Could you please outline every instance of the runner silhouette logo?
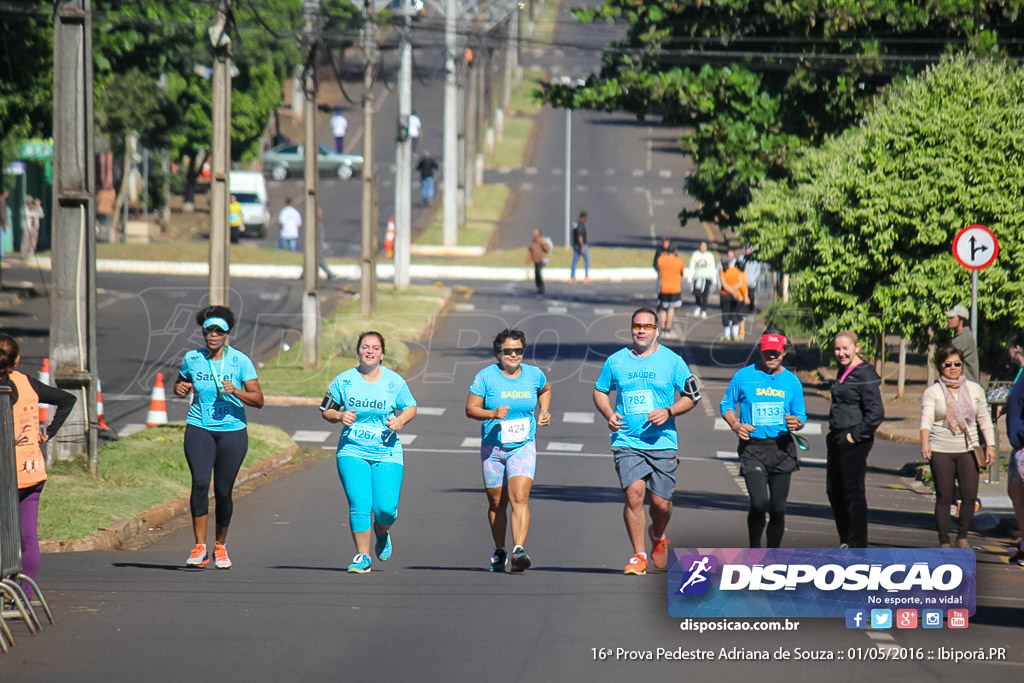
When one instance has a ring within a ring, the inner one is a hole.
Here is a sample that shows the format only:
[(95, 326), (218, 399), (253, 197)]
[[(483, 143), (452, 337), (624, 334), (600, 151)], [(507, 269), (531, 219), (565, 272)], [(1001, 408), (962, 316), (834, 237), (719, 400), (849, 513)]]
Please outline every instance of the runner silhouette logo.
[(711, 586), (710, 575), (715, 574), (718, 568), (718, 558), (713, 555), (686, 555), (679, 557), (679, 566), (685, 569), (682, 583), (678, 591), (679, 595), (702, 595), (708, 591)]

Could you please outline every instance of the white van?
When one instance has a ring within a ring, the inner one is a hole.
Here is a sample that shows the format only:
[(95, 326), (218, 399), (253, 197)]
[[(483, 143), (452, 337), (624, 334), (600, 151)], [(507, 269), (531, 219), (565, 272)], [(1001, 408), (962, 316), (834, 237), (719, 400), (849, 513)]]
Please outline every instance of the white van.
[(261, 237), (265, 236), (270, 223), (269, 203), (265, 178), (261, 172), (253, 171), (231, 170), (229, 174), (229, 193), (235, 195), (242, 208), (243, 221), (245, 230), (242, 234), (251, 237)]

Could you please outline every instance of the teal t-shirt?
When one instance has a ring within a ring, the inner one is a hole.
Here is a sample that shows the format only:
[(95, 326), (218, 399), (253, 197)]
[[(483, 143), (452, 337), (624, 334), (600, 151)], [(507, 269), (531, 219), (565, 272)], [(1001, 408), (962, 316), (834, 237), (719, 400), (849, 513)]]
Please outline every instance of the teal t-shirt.
[(329, 387), (328, 393), (334, 402), (342, 406), (341, 410), (356, 410), (356, 420), (349, 428), (343, 425), (337, 448), (337, 456), (354, 456), (381, 462), (403, 462), (402, 444), (395, 433), (387, 428), (387, 419), (416, 404), (415, 400), (404, 379), (390, 368), (381, 367), (381, 377), (375, 382), (366, 381), (357, 367), (338, 374)]
[(182, 360), (179, 375), (193, 384), (193, 399), (187, 415), (187, 424), (218, 432), (238, 431), (246, 428), (247, 424), (244, 405), (236, 396), (222, 393), (222, 381), (228, 379), (236, 388), (244, 388), (244, 383), (257, 378), (256, 369), (248, 356), (229, 346), (225, 346), (221, 361), (209, 361), (206, 349), (198, 349), (187, 352)]
[(496, 363), (479, 370), (468, 392), (484, 399), (483, 408), (491, 410), (508, 405), (509, 410), (505, 420), (489, 419), (482, 422), (481, 429), (482, 444), (494, 446), (515, 447), (534, 440), (536, 432), (535, 411), (538, 393), (548, 382), (542, 369), (532, 365), (521, 364), (519, 376), (513, 378), (507, 377)]
[(730, 410), (734, 411), (741, 422), (756, 427), (750, 436), (759, 439), (774, 438), (789, 431), (785, 423), (785, 415), (795, 416), (803, 422), (807, 420), (802, 384), (795, 374), (784, 368), (776, 374), (765, 373), (754, 364), (739, 370), (733, 377), (720, 403), (720, 411), (723, 416)]
[(615, 392), (615, 412), (623, 416), (623, 426), (611, 434), (611, 448), (633, 448), (646, 451), (653, 450), (678, 449), (674, 417), (658, 427), (647, 421), (647, 414), (654, 409), (668, 408), (675, 402), (676, 392), (688, 394), (696, 403), (700, 398), (693, 376), (684, 360), (665, 346), (660, 346), (646, 357), (640, 357), (627, 347), (608, 357), (595, 384), (596, 389), (605, 393)]

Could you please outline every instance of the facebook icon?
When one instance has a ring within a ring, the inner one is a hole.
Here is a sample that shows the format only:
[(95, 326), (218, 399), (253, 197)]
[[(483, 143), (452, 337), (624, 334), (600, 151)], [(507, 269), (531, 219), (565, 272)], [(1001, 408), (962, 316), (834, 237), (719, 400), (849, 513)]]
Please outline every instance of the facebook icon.
[(867, 614), (865, 609), (846, 609), (846, 627), (853, 629), (865, 629), (867, 626)]

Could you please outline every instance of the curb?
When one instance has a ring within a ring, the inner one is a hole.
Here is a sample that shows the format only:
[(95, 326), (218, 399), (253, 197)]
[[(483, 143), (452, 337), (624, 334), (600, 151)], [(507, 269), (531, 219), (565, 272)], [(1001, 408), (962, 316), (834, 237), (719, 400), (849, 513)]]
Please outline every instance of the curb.
[[(62, 545), (59, 541), (49, 539), (40, 541), (40, 550), (45, 553), (124, 550), (127, 543), (131, 538), (148, 529), (162, 525), (175, 518), (189, 512), (189, 495), (162, 503), (140, 513), (134, 518), (119, 520), (90, 537), (68, 541)], [(264, 475), (268, 472), (291, 462), (299, 449), (298, 444), (293, 444), (275, 455), (269, 456), (240, 471), (235, 483), (236, 486)]]

